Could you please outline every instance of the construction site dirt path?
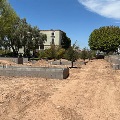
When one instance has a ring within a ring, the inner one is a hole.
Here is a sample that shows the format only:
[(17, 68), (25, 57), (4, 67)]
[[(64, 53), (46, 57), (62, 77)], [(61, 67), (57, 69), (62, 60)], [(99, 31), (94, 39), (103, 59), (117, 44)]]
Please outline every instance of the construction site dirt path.
[(49, 80), (34, 78), (7, 78), (1, 76), (0, 81), (0, 92), (1, 96), (0, 103), (0, 120), (120, 120), (120, 71), (113, 70), (108, 63), (104, 60), (94, 60), (90, 62), (80, 68), (76, 68), (70, 69), (70, 75), (68, 79), (63, 81), (59, 80)]

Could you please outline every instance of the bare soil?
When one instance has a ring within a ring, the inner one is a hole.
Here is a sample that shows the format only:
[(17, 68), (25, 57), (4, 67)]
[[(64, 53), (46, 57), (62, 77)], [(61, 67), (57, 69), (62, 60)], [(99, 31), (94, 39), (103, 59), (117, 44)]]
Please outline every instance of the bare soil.
[(120, 120), (120, 71), (113, 70), (108, 63), (104, 60), (94, 60), (89, 62), (85, 65), (81, 66), (81, 68), (76, 68), (70, 69), (70, 76), (66, 80), (46, 79), (41, 78), (15, 77), (8, 77), (0, 76), (0, 120)]

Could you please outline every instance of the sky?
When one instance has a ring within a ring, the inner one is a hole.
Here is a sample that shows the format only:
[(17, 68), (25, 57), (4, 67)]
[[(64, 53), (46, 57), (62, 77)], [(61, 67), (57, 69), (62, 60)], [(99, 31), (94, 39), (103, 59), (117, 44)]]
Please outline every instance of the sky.
[(58, 29), (64, 31), (71, 40), (73, 45), (76, 41), (76, 43), (81, 49), (85, 47), (89, 48), (88, 43), (89, 37), (91, 33), (92, 33), (94, 29), (99, 29), (100, 27), (113, 25), (116, 26), (120, 26), (120, 0), (8, 0), (9, 2), (20, 18), (26, 18), (28, 23), (32, 25), (33, 26), (38, 26), (39, 29), (42, 30)]

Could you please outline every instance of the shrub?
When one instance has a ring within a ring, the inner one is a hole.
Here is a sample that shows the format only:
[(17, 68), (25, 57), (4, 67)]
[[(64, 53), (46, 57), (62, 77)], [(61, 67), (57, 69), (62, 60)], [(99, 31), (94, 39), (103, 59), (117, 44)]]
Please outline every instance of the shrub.
[(56, 51), (56, 58), (59, 59), (63, 58), (63, 57), (65, 53), (65, 49), (58, 47)]
[(38, 53), (38, 58), (40, 59), (45, 58), (45, 51), (44, 50), (40, 50)]
[(86, 48), (85, 48), (81, 51), (80, 55), (80, 58), (84, 60), (84, 62), (86, 58), (87, 60), (88, 56), (88, 52)]
[(79, 54), (75, 48), (75, 44), (71, 47), (69, 47), (64, 56), (66, 57), (64, 58), (71, 61), (71, 67), (73, 67), (73, 62), (74, 62), (79, 58)]

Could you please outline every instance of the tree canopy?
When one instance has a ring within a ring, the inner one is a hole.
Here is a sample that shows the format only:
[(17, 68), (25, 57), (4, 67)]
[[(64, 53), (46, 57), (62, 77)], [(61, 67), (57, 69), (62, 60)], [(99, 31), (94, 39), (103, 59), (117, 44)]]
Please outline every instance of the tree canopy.
[(61, 44), (62, 48), (67, 49), (71, 46), (71, 42), (70, 38), (68, 38), (65, 32), (62, 32), (62, 37), (61, 42), (62, 40)]
[(10, 34), (11, 34), (13, 27), (14, 29), (14, 24), (16, 23), (19, 18), (16, 13), (12, 8), (10, 5), (7, 1), (8, 0), (0, 0), (0, 36), (4, 36)]
[(14, 56), (18, 55), (19, 48), (20, 49), (23, 45), (24, 49), (24, 53), (26, 54), (27, 53), (25, 52), (30, 53), (30, 51), (33, 51), (38, 48), (38, 46), (44, 43), (46, 39), (46, 35), (40, 33), (40, 31), (37, 26), (33, 27), (29, 24), (27, 22), (25, 18), (23, 19), (19, 18), (19, 17), (16, 13), (12, 8), (8, 2), (7, 0), (0, 0), (0, 47), (4, 47), (4, 49), (12, 49), (13, 53)]
[(109, 53), (111, 51), (116, 51), (116, 50), (120, 44), (120, 28), (116, 26), (106, 26), (102, 27), (98, 28), (100, 29), (95, 29), (91, 34), (89, 38), (89, 45), (91, 50), (98, 50)]
[(73, 44), (73, 46), (69, 47), (66, 51), (65, 55), (65, 59), (70, 60), (72, 64), (71, 63), (71, 67), (73, 67), (73, 62), (74, 62), (79, 58), (79, 54), (77, 50), (78, 50), (78, 46), (75, 45), (77, 44)]

